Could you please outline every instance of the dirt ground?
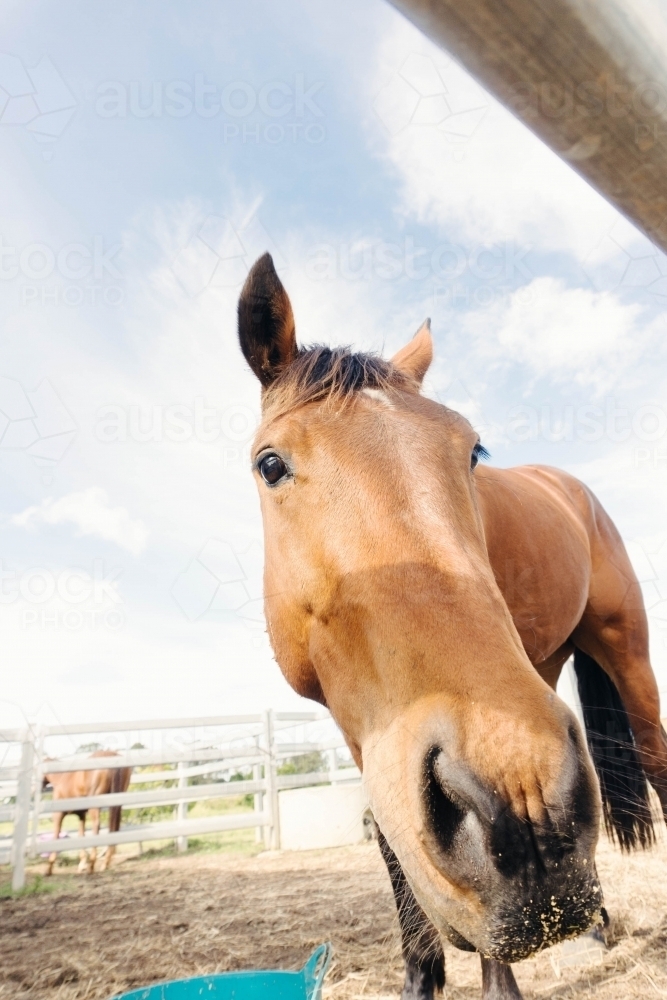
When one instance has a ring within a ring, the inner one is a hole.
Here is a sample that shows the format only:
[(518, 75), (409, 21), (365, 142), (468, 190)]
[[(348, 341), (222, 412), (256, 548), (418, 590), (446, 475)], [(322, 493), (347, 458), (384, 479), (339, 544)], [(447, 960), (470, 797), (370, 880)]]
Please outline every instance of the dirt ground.
[[(9, 1000), (107, 1000), (116, 993), (164, 979), (250, 967), (298, 968), (317, 944), (331, 939), (336, 955), (323, 992), (326, 1000), (394, 1000), (400, 995), (402, 967), (396, 918), (390, 887), (376, 845), (317, 852), (265, 854), (251, 857), (228, 853), (120, 860), (109, 873), (90, 876), (64, 871), (54, 877), (47, 890), (0, 900), (0, 999)], [(667, 995), (667, 846), (664, 841), (649, 852), (627, 858), (603, 843), (598, 864), (612, 920), (608, 949), (599, 964), (564, 967), (562, 945), (514, 967), (526, 1000), (592, 997), (607, 1000)], [(482, 995), (478, 957), (447, 948), (447, 998), (475, 1000)]]

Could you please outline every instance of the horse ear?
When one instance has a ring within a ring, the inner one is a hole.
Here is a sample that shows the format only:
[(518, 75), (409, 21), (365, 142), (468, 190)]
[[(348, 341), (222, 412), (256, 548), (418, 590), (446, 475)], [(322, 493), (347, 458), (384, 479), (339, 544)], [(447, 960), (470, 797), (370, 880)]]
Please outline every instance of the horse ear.
[(426, 319), (409, 343), (396, 353), (391, 360), (394, 366), (414, 378), (420, 385), (433, 359), (433, 343), (430, 328), (430, 319)]
[(297, 354), (294, 320), (290, 300), (276, 272), (271, 255), (266, 253), (255, 262), (246, 279), (238, 302), (238, 332), (241, 349), (250, 367), (264, 387), (268, 387)]

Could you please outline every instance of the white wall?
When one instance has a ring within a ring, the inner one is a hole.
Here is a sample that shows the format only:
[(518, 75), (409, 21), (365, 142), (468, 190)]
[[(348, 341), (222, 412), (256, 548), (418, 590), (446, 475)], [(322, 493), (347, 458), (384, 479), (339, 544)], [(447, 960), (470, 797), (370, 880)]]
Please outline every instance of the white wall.
[(362, 784), (348, 784), (310, 787), (279, 792), (280, 833), (281, 847), (286, 850), (318, 849), (341, 846), (362, 842), (365, 838), (364, 815), (368, 809), (368, 802)]

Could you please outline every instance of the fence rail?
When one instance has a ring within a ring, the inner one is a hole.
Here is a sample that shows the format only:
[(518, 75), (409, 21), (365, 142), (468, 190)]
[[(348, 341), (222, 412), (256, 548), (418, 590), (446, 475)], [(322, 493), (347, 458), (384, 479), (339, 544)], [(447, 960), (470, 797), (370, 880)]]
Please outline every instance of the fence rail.
[[(201, 761), (207, 760), (221, 762), (221, 769), (230, 761), (242, 759), (246, 762), (264, 763), (267, 755), (257, 751), (246, 753), (239, 749), (224, 751), (217, 749), (209, 750), (163, 751), (148, 753), (139, 750), (112, 757), (75, 756), (58, 761), (45, 762), (44, 771), (49, 774), (64, 773), (75, 771), (108, 770), (129, 767), (133, 768), (196, 760)], [(172, 772), (172, 778), (178, 776)], [(152, 776), (147, 780), (155, 780)]]
[(39, 848), (41, 852), (80, 850), (101, 846), (176, 838), (185, 834), (192, 836), (198, 834), (251, 828), (270, 824), (271, 818), (269, 814), (255, 812), (224, 817), (218, 816), (184, 821), (171, 821), (134, 826), (115, 833), (100, 834), (96, 836), (90, 835), (40, 841)]
[[(280, 847), (278, 793), (282, 790), (321, 784), (360, 781), (360, 773), (355, 766), (339, 767), (336, 751), (345, 746), (341, 734), (321, 740), (288, 738), (290, 728), (331, 721), (327, 712), (266, 712), (253, 714), (126, 722), (28, 727), (24, 730), (0, 730), (0, 741), (13, 746), (16, 763), (0, 768), (0, 822), (13, 824), (11, 838), (0, 835), (0, 862), (12, 864), (12, 886), (16, 891), (25, 885), (25, 859), (45, 853), (79, 851), (102, 846), (175, 839), (180, 851), (186, 848), (190, 836), (254, 828), (268, 849)], [(79, 753), (55, 760), (46, 756), (45, 744), (54, 739), (91, 734), (185, 731), (193, 730), (200, 736), (196, 744), (183, 748), (183, 744), (156, 749), (129, 749), (107, 757), (93, 757)], [(124, 826), (120, 831), (81, 836), (45, 837), (39, 831), (40, 818), (58, 813), (92, 809), (107, 809), (114, 806), (130, 809), (173, 806), (176, 818)], [(128, 791), (62, 799), (42, 798), (44, 775), (122, 767), (139, 768), (160, 767), (160, 771), (134, 770)], [(187, 804), (252, 794), (253, 811), (187, 818)], [(279, 763), (286, 758), (313, 753), (327, 754), (327, 769), (291, 774), (278, 774)], [(224, 773), (228, 777), (190, 785), (191, 779)], [(242, 780), (228, 780), (232, 770), (249, 772), (253, 777)], [(141, 788), (148, 784), (162, 783), (162, 788)], [(201, 736), (208, 729), (216, 732)]]
[[(176, 718), (163, 720), (137, 720), (129, 722), (110, 723), (106, 722), (81, 724), (45, 726), (40, 728), (45, 736), (62, 735), (77, 735), (142, 731), (218, 727), (254, 724), (263, 725), (265, 712), (244, 715)], [(318, 721), (329, 717), (326, 711), (310, 711), (306, 712), (272, 712), (276, 722), (303, 723)], [(0, 730), (0, 741), (4, 734), (8, 734), (7, 739), (20, 739), (20, 730)]]

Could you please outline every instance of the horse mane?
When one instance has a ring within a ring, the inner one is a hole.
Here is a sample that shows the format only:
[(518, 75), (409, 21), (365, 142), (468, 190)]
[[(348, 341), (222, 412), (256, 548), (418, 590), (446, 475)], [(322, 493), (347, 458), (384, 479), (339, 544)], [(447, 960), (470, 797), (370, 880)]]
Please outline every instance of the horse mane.
[(380, 391), (399, 390), (416, 392), (419, 388), (415, 380), (389, 361), (374, 353), (352, 352), (349, 347), (332, 348), (320, 345), (299, 349), (295, 358), (288, 364), (263, 394), (263, 411), (284, 412), (295, 407), (314, 402), (326, 401), (339, 405), (361, 389), (372, 389)]

